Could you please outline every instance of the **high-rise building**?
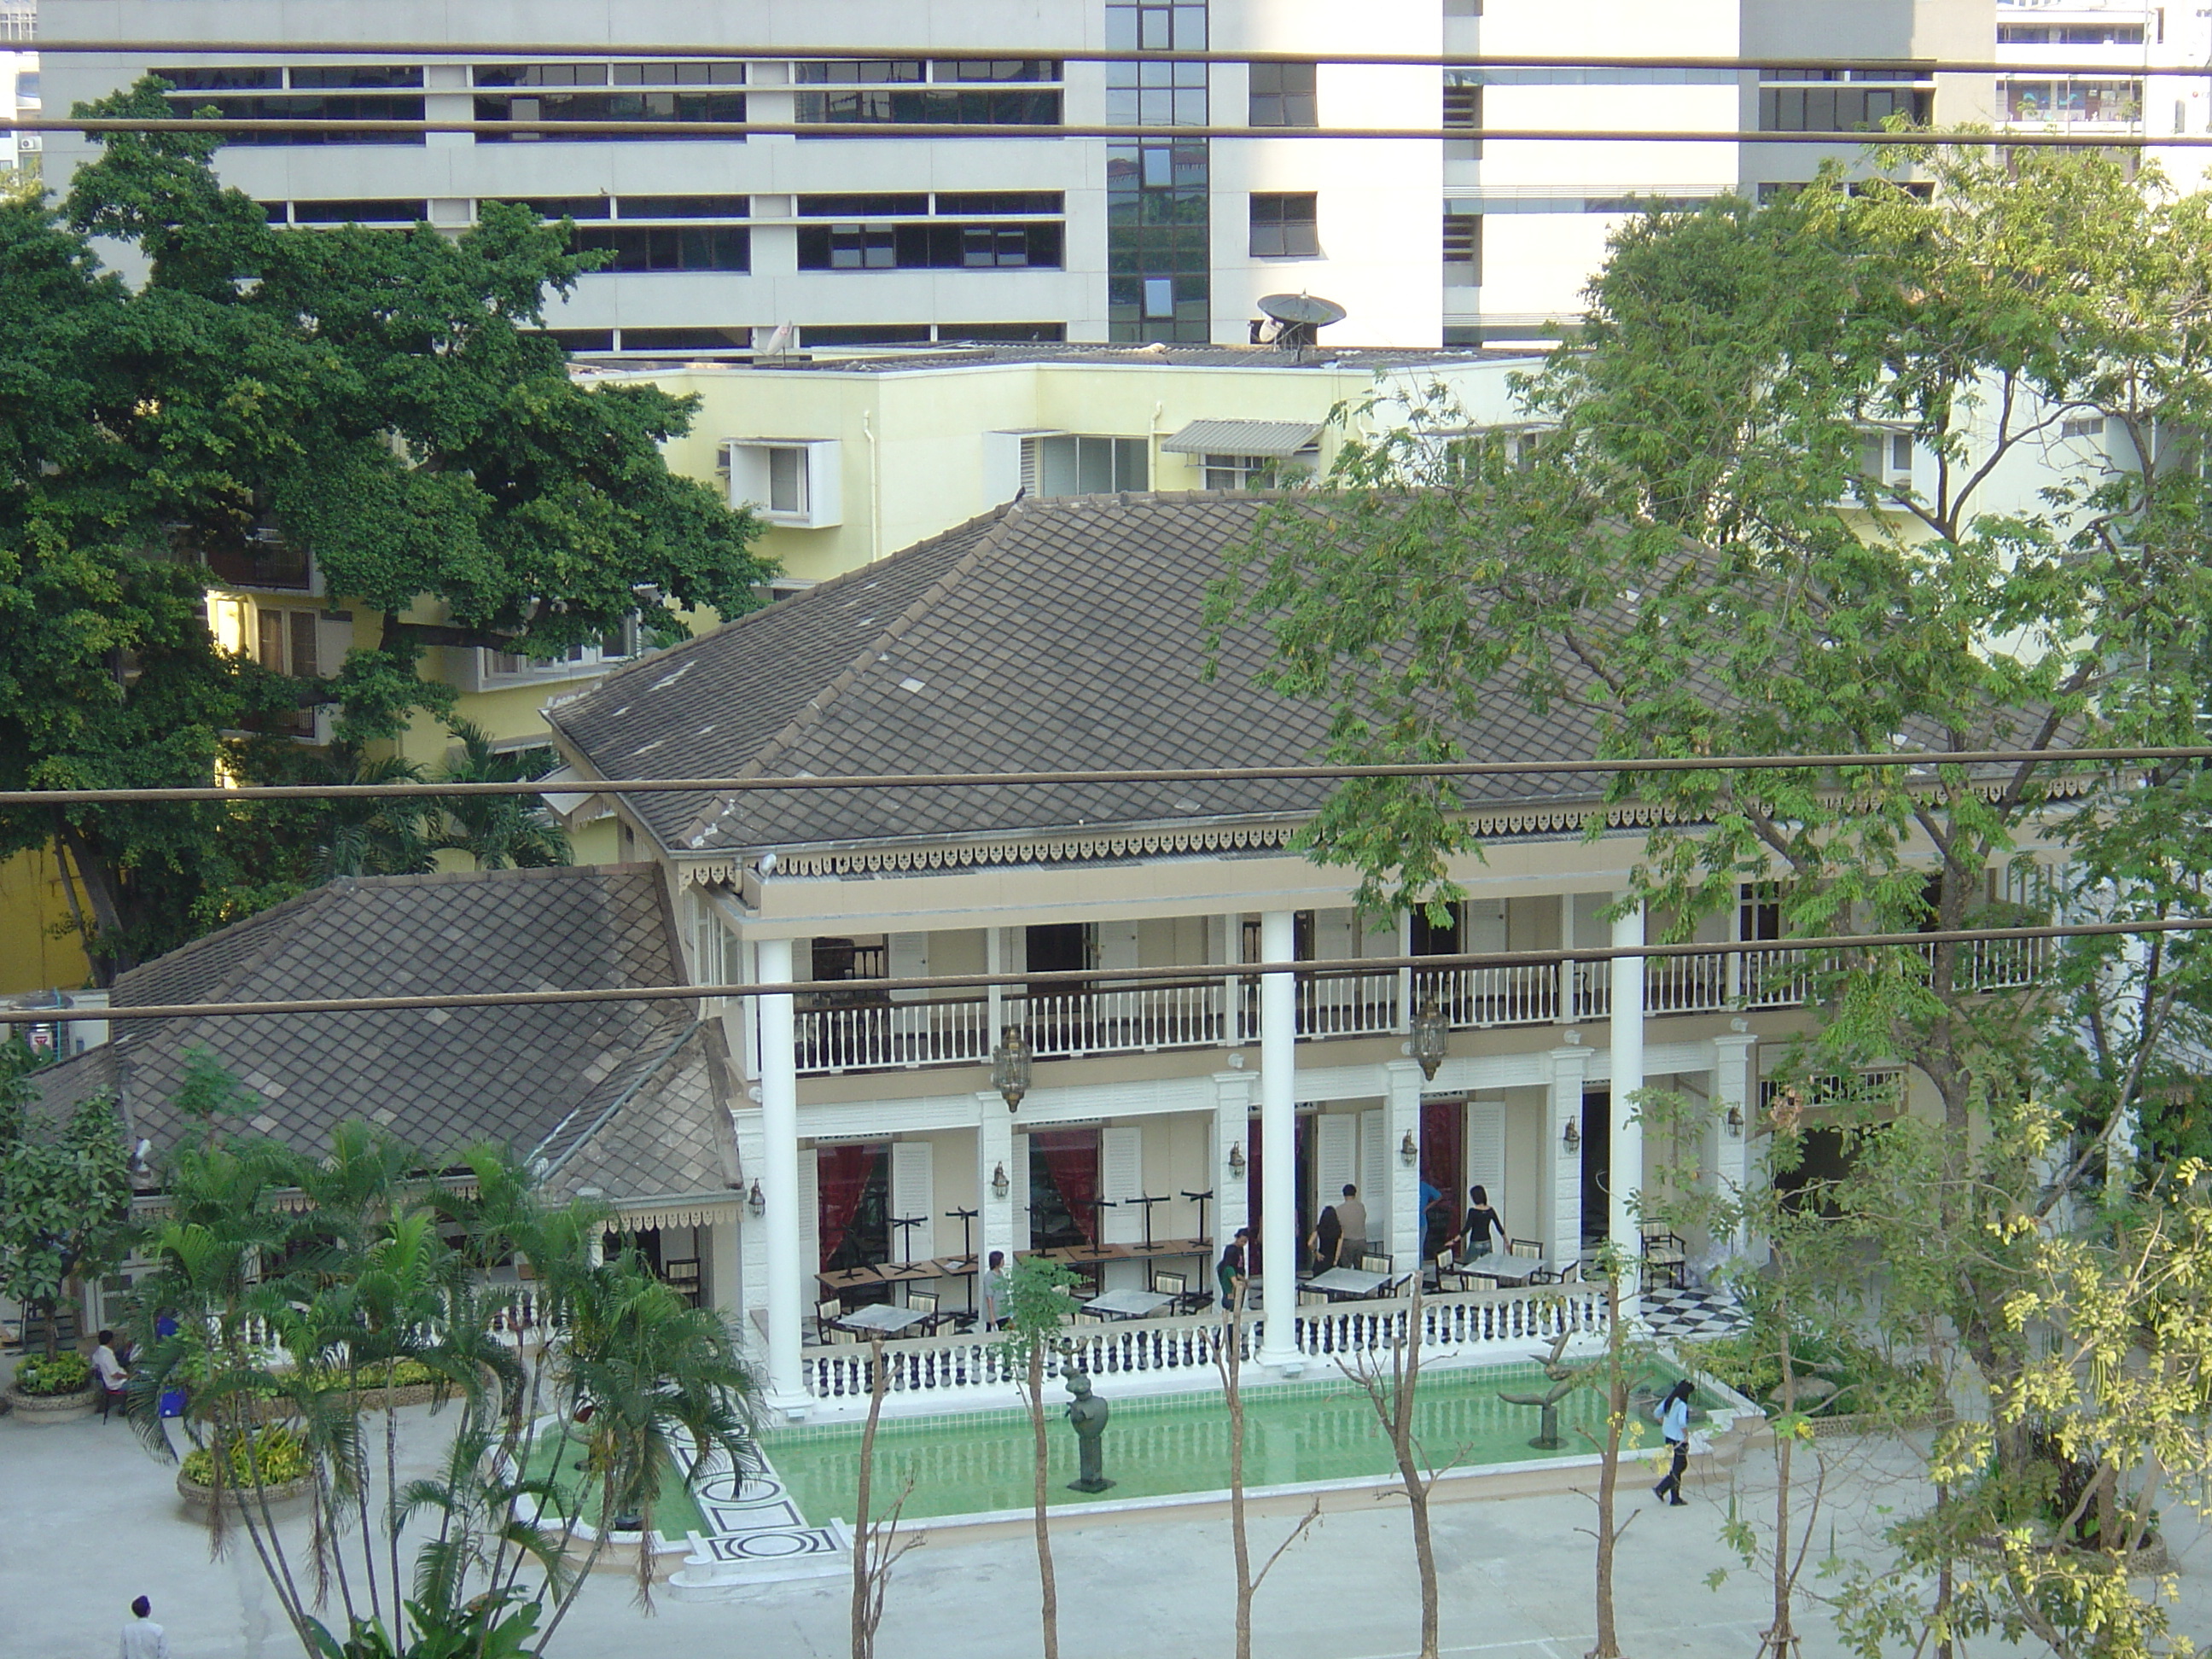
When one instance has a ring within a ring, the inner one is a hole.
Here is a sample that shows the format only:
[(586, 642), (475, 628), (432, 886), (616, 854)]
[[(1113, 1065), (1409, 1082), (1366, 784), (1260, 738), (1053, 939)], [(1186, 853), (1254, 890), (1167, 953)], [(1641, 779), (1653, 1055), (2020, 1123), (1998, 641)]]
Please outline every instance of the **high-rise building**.
[[(430, 222), (461, 229), (487, 200), (517, 200), (576, 219), (580, 242), (612, 256), (550, 319), (577, 349), (692, 355), (739, 349), (789, 324), (799, 346), (979, 339), (1237, 343), (1249, 338), (1263, 295), (1310, 292), (1346, 307), (1335, 343), (1416, 347), (1545, 337), (1573, 313), (1611, 228), (1640, 201), (1691, 201), (1808, 178), (1826, 145), (1665, 142), (1626, 135), (1759, 130), (1852, 133), (1896, 111), (1949, 122), (1992, 118), (1990, 77), (1700, 67), (1479, 69), (1326, 62), (1334, 54), (1986, 57), (1995, 35), (1993, 0), (1373, 0), (1356, 8), (1309, 0), (857, 0), (832, 9), (774, 0), (544, 0), (527, 7), (254, 0), (46, 0), (49, 37), (165, 43), (117, 54), (48, 53), (49, 110), (161, 71), (181, 108), (309, 121), (377, 116), (525, 120), (820, 122), (820, 133), (628, 141), (559, 133), (382, 137), (272, 131), (235, 141), (220, 160), (225, 176), (290, 224)], [(1156, 137), (869, 139), (872, 125), (957, 121), (986, 125), (1157, 127)], [(1313, 62), (1084, 61), (1097, 49), (1291, 53)], [(1454, 129), (1443, 141), (1304, 137), (1314, 127)], [(1592, 131), (1595, 140), (1502, 141), (1483, 134), (1509, 128)], [(47, 148), (58, 181), (89, 153), (83, 141), (60, 135)], [(1279, 129), (1280, 137), (1206, 140), (1187, 132), (1210, 124)], [(587, 41), (665, 52), (646, 60), (585, 50)], [(299, 51), (355, 42), (353, 54)]]
[[(0, 0), (0, 106), (19, 118), (39, 115), (42, 111), (40, 55), (29, 47), (36, 34), (37, 12), (35, 0)], [(41, 167), (41, 134), (11, 134), (4, 149), (0, 149), (0, 179), (15, 173), (36, 175)]]
[(2205, 150), (2159, 143), (2158, 139), (2211, 133), (2212, 15), (2205, 8), (2145, 4), (2140, 0), (1996, 0), (1996, 58), (2010, 67), (1996, 81), (1999, 119), (2008, 129), (2141, 137), (2171, 179), (2185, 189), (2202, 186), (2208, 165)]

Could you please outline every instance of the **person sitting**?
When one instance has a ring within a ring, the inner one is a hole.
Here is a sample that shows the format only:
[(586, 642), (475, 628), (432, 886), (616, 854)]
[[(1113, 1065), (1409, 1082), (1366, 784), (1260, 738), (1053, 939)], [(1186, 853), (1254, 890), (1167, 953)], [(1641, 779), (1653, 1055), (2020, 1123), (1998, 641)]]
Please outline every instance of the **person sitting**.
[(112, 1407), (123, 1399), (130, 1374), (114, 1348), (115, 1337), (112, 1329), (103, 1328), (98, 1334), (98, 1343), (90, 1359), (90, 1365), (101, 1393), (101, 1416), (105, 1420)]

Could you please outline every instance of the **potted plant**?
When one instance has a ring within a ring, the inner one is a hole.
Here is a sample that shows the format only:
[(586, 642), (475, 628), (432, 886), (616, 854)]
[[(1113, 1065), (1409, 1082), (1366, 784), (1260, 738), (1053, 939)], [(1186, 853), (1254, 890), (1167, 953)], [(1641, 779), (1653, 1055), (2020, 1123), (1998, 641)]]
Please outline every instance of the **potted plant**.
[(185, 1454), (179, 1465), (175, 1486), (188, 1507), (198, 1519), (210, 1520), (218, 1504), (234, 1514), (243, 1503), (254, 1504), (257, 1513), (264, 1501), (272, 1510), (305, 1498), (313, 1491), (314, 1477), (308, 1454), (297, 1432), (284, 1424), (269, 1424), (244, 1437), (231, 1438), (227, 1448), (228, 1468), (218, 1492), (215, 1450), (198, 1447)]
[(48, 1425), (77, 1419), (90, 1414), (97, 1401), (97, 1389), (88, 1362), (75, 1351), (64, 1351), (52, 1356), (26, 1354), (18, 1363), (13, 1381), (5, 1392), (15, 1413), (27, 1423)]

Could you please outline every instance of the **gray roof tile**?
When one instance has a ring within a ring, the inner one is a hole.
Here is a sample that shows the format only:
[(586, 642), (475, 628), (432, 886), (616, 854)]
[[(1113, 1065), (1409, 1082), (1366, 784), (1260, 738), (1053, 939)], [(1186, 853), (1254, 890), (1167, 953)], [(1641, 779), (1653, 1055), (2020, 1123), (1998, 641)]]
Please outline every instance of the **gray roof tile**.
[[(624, 1167), (658, 1184), (686, 1174), (714, 1176), (701, 1191), (727, 1189), (719, 1163), (702, 1149), (700, 1097), (722, 1098), (727, 1088), (720, 1045), (698, 1032), (691, 1004), (623, 1001), (586, 1005), (116, 1021), (111, 1043), (35, 1075), (49, 1110), (106, 1089), (114, 1091), (129, 1134), (166, 1148), (185, 1130), (170, 1104), (189, 1052), (204, 1048), (254, 1092), (247, 1121), (304, 1150), (325, 1146), (332, 1126), (349, 1117), (378, 1122), (407, 1142), (438, 1153), (485, 1139), (561, 1167), (595, 1155), (609, 1161), (604, 1188), (615, 1198), (635, 1194), (618, 1185)], [(666, 890), (655, 866), (623, 866), (337, 881), (121, 976), (113, 990), (114, 1006), (660, 985), (682, 978)], [(653, 1158), (646, 1118), (663, 1101), (679, 1115)], [(596, 1153), (593, 1137), (616, 1130), (623, 1151)]]

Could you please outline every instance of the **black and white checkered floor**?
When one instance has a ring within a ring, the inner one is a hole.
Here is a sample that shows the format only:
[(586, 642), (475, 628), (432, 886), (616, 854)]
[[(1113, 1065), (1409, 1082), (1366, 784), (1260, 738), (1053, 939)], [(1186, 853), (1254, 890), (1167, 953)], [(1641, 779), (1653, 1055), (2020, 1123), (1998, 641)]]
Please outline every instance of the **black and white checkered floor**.
[(1746, 1328), (1747, 1319), (1733, 1299), (1721, 1293), (1697, 1289), (1673, 1289), (1662, 1287), (1645, 1291), (1640, 1299), (1641, 1316), (1656, 1340), (1679, 1341), (1733, 1335)]

